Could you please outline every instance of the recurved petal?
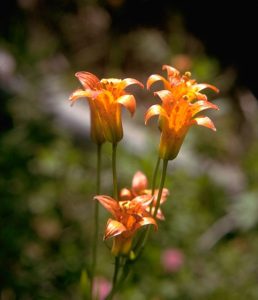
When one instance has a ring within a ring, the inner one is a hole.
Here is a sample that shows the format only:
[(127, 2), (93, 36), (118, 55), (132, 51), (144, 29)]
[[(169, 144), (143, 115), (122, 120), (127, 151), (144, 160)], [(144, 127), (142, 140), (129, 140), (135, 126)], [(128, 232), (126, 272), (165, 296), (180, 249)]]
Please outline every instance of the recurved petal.
[(163, 213), (160, 208), (159, 208), (157, 212), (157, 217), (156, 215), (157, 219), (164, 221), (165, 219), (165, 217)]
[(218, 106), (210, 102), (201, 100), (199, 101), (198, 101), (192, 104), (191, 108), (192, 116), (194, 116), (198, 113), (204, 110), (209, 109), (213, 109), (217, 110), (219, 109)]
[(153, 200), (153, 196), (149, 194), (147, 195), (142, 195), (135, 197), (132, 201), (132, 202), (139, 203), (140, 203), (142, 207), (147, 207)]
[(209, 128), (213, 130), (214, 131), (216, 131), (216, 128), (214, 124), (209, 117), (205, 116), (202, 116), (194, 118), (191, 122), (191, 124), (195, 124)]
[(71, 100), (71, 105), (79, 98), (85, 97), (89, 97), (87, 96), (88, 94), (84, 91), (86, 90), (78, 89), (74, 91), (69, 98), (70, 102)]
[(158, 95), (160, 99), (161, 99), (164, 104), (171, 102), (173, 102), (173, 94), (168, 90), (162, 90), (160, 91), (154, 92), (154, 95)]
[(109, 219), (107, 223), (106, 229), (105, 231), (104, 240), (105, 240), (112, 237), (119, 235), (128, 230), (127, 229), (122, 223), (121, 223), (115, 220), (111, 219)]
[(134, 113), (136, 108), (136, 101), (134, 96), (132, 95), (124, 95), (120, 97), (117, 100), (118, 104), (119, 103), (128, 109), (128, 111), (131, 113), (132, 117)]
[(167, 188), (163, 188), (161, 198), (160, 204), (162, 204), (166, 201), (168, 196), (169, 196), (169, 190)]
[(95, 196), (94, 199), (99, 201), (109, 212), (115, 216), (116, 216), (117, 212), (119, 211), (119, 207), (118, 202), (109, 196), (103, 195), (97, 195), (99, 196)]
[(198, 100), (202, 100), (207, 101), (207, 96), (204, 94), (197, 92), (193, 93), (195, 94), (195, 98)]
[(168, 83), (166, 79), (163, 77), (157, 74), (155, 74), (151, 75), (148, 79), (146, 85), (148, 90), (150, 88), (152, 84), (158, 81), (163, 81), (164, 83)]
[(160, 105), (156, 104), (157, 105), (152, 105), (147, 111), (145, 114), (145, 124), (147, 124), (148, 120), (152, 117), (158, 115), (163, 116), (167, 118), (167, 115), (165, 111)]
[(150, 217), (144, 217), (141, 219), (142, 220), (138, 222), (137, 225), (139, 228), (146, 225), (152, 225), (150, 224), (154, 225), (156, 231), (158, 228), (158, 226), (154, 218)]
[(175, 77), (179, 75), (180, 73), (178, 70), (168, 65), (164, 65), (163, 64), (162, 69), (167, 71), (168, 77)]
[(145, 174), (140, 171), (137, 171), (134, 176), (132, 180), (132, 189), (135, 194), (139, 194), (142, 191), (146, 189), (148, 185), (148, 181), (146, 176), (145, 175)]
[(141, 88), (144, 88), (144, 85), (139, 81), (133, 78), (127, 78), (122, 80), (123, 86), (123, 88), (125, 88), (130, 85), (135, 84), (139, 85)]
[(80, 89), (77, 89), (77, 90), (73, 92), (73, 93), (69, 98), (69, 99), (71, 102), (72, 105), (78, 98), (80, 98), (84, 97), (89, 98), (93, 98), (93, 99), (97, 97), (98, 96), (100, 92), (99, 91), (95, 91), (88, 89), (84, 90)]
[(204, 83), (202, 83), (194, 85), (194, 88), (197, 89), (195, 90), (199, 92), (200, 91), (207, 88), (211, 89), (216, 92), (218, 93), (219, 91), (220, 90), (216, 87), (212, 85)]
[(83, 86), (87, 89), (93, 89), (100, 88), (100, 81), (98, 77), (93, 74), (89, 72), (81, 71), (80, 71), (75, 74), (75, 75)]

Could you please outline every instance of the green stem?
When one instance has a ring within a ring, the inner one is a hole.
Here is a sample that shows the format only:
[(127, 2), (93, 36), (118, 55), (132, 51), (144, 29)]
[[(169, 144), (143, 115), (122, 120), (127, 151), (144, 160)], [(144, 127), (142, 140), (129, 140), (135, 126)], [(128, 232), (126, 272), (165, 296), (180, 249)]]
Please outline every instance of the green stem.
[(112, 289), (108, 296), (107, 296), (106, 300), (112, 300), (114, 295), (115, 295), (117, 287), (117, 279), (120, 266), (120, 260), (119, 256), (116, 256), (115, 259), (114, 271), (113, 276), (112, 285)]
[[(159, 156), (158, 157), (154, 171), (152, 182), (152, 190), (151, 195), (153, 196), (155, 192), (157, 178), (159, 166), (160, 164), (160, 160), (161, 160)], [(150, 212), (152, 212), (152, 208), (153, 208), (154, 201), (152, 201), (150, 205)]]
[[(117, 143), (113, 143), (112, 146), (112, 165), (113, 183), (113, 196), (118, 202), (119, 200), (118, 195), (118, 191), (117, 172), (116, 160), (117, 152)], [(115, 258), (114, 271), (113, 276), (112, 289), (110, 293), (107, 297), (106, 299), (110, 299), (109, 300), (113, 299), (113, 297), (116, 291), (116, 287), (118, 274), (120, 266), (120, 260), (119, 256), (116, 256)]]
[(152, 196), (153, 196), (155, 191), (157, 178), (158, 168), (159, 170), (160, 160), (161, 160), (159, 156), (158, 155), (158, 160), (157, 160), (153, 176), (152, 183)]
[(168, 160), (164, 159), (163, 161), (163, 165), (162, 174), (160, 182), (158, 195), (156, 204), (155, 205), (155, 209), (153, 215), (153, 216), (155, 219), (160, 205), (161, 199), (162, 194), (165, 182), (167, 170), (168, 162)]
[[(94, 233), (92, 251), (92, 256), (91, 277), (91, 283), (90, 290), (92, 299), (94, 298), (93, 295), (93, 289), (95, 273), (96, 265), (97, 261), (98, 247), (97, 247), (99, 231), (99, 202), (95, 200), (94, 207)], [(97, 147), (97, 165), (96, 186), (96, 195), (99, 195), (100, 191), (100, 186), (101, 182), (100, 178), (101, 168), (101, 148), (102, 144), (98, 144)]]
[[(163, 162), (163, 166), (162, 173), (160, 181), (159, 190), (156, 203), (155, 204), (155, 209), (153, 214), (153, 218), (156, 218), (157, 213), (160, 205), (162, 193), (163, 190), (166, 177), (167, 170), (168, 160), (164, 160)], [(138, 257), (140, 255), (144, 248), (148, 240), (151, 229), (151, 226), (149, 225), (145, 232), (145, 233), (140, 244), (136, 246), (135, 253), (136, 257)], [(157, 176), (157, 172), (160, 161), (158, 159), (157, 164), (155, 170), (154, 177), (156, 177)], [(155, 179), (154, 181), (153, 179), (153, 183), (157, 180)], [(153, 186), (152, 189), (153, 191)]]
[(113, 180), (113, 194), (114, 198), (118, 201), (118, 188), (117, 177), (116, 160), (117, 144), (118, 143), (113, 143), (112, 146), (112, 164)]

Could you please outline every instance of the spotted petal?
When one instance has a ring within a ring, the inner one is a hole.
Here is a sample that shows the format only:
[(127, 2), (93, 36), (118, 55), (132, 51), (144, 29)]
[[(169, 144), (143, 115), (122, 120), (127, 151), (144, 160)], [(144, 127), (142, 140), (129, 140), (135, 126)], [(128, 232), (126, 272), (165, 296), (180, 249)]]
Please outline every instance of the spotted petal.
[(107, 223), (106, 229), (105, 232), (104, 240), (108, 239), (109, 238), (119, 235), (128, 230), (127, 229), (122, 223), (121, 223), (115, 220), (111, 219), (109, 219)]

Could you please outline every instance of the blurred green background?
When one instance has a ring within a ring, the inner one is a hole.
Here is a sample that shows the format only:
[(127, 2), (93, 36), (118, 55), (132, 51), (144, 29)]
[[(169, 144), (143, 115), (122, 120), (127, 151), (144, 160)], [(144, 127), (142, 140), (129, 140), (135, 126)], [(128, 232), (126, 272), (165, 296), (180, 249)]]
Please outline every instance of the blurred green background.
[[(247, 85), (245, 89), (239, 88), (237, 70), (206, 51), (205, 40), (201, 40), (188, 30), (184, 13), (174, 5), (167, 5), (161, 1), (127, 1), (123, 0), (93, 1), (72, 0), (68, 1), (18, 0), (4, 3), (1, 12), (0, 61), (1, 130), (0, 137), (0, 290), (1, 300), (26, 299), (81, 299), (79, 284), (81, 273), (90, 263), (93, 200), (95, 185), (96, 146), (89, 139), (89, 117), (87, 103), (83, 100), (71, 108), (68, 99), (70, 95), (80, 85), (74, 76), (75, 71), (87, 70), (101, 77), (136, 78), (144, 83), (150, 74), (157, 73), (162, 74), (161, 64), (169, 64), (183, 71), (190, 70), (197, 81), (215, 84), (221, 91), (219, 95), (209, 94), (210, 99), (220, 106), (220, 112), (209, 112), (217, 127), (216, 134), (204, 128), (192, 128), (177, 159), (170, 163), (166, 185), (170, 190), (170, 198), (162, 207), (167, 221), (160, 223), (158, 232), (153, 234), (144, 255), (132, 274), (125, 289), (118, 295), (117, 299), (151, 300), (224, 299), (258, 299), (258, 184), (258, 142), (257, 101)], [(151, 179), (157, 155), (158, 133), (154, 120), (145, 128), (143, 117), (147, 108), (158, 101), (151, 92), (131, 87), (138, 101), (136, 116), (131, 120), (128, 113), (124, 114), (124, 138), (118, 149), (119, 187), (130, 187), (132, 177), (136, 171), (141, 170)], [(114, 259), (110, 256), (110, 242), (102, 243), (102, 237), (108, 214), (101, 208), (100, 260), (97, 269), (98, 277), (111, 280)], [(102, 177), (102, 194), (111, 194), (112, 188), (110, 145), (104, 145)], [(166, 253), (170, 254), (170, 263), (166, 259)]]

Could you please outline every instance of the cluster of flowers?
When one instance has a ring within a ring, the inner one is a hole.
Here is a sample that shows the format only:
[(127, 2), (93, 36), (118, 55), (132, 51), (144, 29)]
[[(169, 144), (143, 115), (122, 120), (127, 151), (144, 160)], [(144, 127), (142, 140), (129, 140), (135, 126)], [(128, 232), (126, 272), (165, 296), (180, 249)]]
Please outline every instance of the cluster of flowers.
[[(105, 232), (104, 239), (113, 238), (112, 254), (117, 257), (122, 256), (130, 256), (133, 248), (133, 240), (138, 230), (144, 225), (153, 225), (157, 230), (157, 219), (163, 220), (164, 216), (159, 206), (166, 201), (169, 191), (164, 186), (167, 162), (176, 158), (179, 152), (185, 137), (190, 127), (194, 124), (217, 130), (210, 118), (199, 113), (207, 109), (219, 109), (216, 105), (209, 102), (206, 95), (200, 92), (204, 89), (209, 88), (218, 93), (218, 89), (214, 86), (204, 83), (199, 84), (191, 77), (191, 73), (187, 72), (182, 75), (179, 71), (165, 64), (162, 69), (167, 71), (167, 78), (157, 74), (149, 76), (146, 86), (148, 90), (155, 82), (162, 81), (164, 89), (154, 92), (160, 99), (162, 103), (153, 105), (145, 112), (145, 125), (154, 116), (158, 116), (158, 126), (160, 133), (159, 155), (158, 160), (163, 159), (163, 172), (160, 186), (157, 190), (154, 184), (149, 190), (147, 178), (142, 172), (138, 172), (134, 175), (131, 188), (123, 188), (118, 195), (118, 191), (114, 192), (114, 196), (98, 195), (93, 198), (112, 214), (113, 218), (108, 219)], [(122, 80), (113, 78), (100, 79), (90, 72), (79, 72), (75, 74), (84, 88), (73, 91), (70, 98), (72, 105), (78, 98), (85, 98), (89, 103), (91, 118), (91, 138), (99, 146), (106, 142), (110, 142), (114, 146), (123, 138), (121, 110), (122, 105), (133, 115), (136, 109), (136, 101), (134, 96), (126, 91), (127, 86), (135, 84), (143, 88), (143, 84), (136, 79), (128, 78)], [(116, 181), (115, 175), (112, 181)], [(113, 175), (117, 172), (113, 170)]]

